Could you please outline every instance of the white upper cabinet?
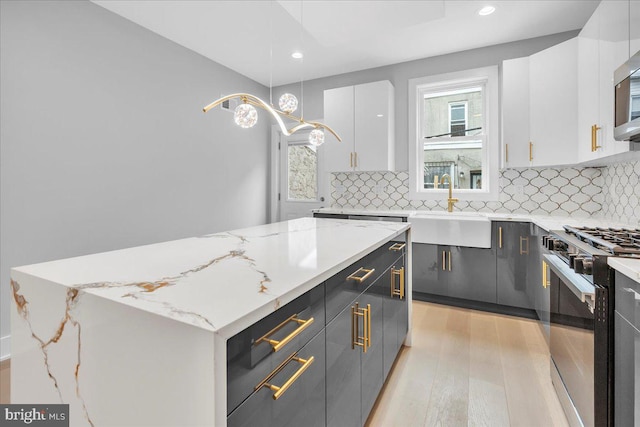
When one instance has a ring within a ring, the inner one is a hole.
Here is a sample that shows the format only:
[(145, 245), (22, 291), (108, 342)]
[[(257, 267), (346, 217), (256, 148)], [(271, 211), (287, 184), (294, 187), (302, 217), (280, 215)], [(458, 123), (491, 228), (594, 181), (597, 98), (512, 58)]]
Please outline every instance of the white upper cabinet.
[(580, 45), (578, 79), (580, 89), (579, 96), (579, 135), (578, 146), (580, 162), (591, 161), (629, 151), (629, 144), (614, 140), (614, 90), (613, 79), (615, 70), (629, 58), (630, 46), (630, 17), (629, 13), (631, 5), (628, 0), (602, 1), (579, 35)]
[(529, 155), (529, 65), (529, 57), (525, 57), (502, 61), (502, 147), (501, 166), (506, 168), (525, 167), (530, 166)]
[(333, 128), (342, 138), (342, 142), (333, 142), (325, 145), (325, 169), (329, 172), (352, 171), (393, 171), (395, 167), (394, 120), (394, 87), (388, 80), (370, 83), (327, 90), (324, 91), (324, 117), (325, 123)]
[(630, 23), (630, 56), (634, 55), (636, 52), (640, 51), (640, 0), (631, 0), (630, 3), (629, 13), (630, 17), (629, 21)]
[(550, 166), (576, 164), (577, 160), (578, 118), (577, 104), (578, 96), (578, 85), (576, 77), (578, 66), (578, 39), (574, 38), (537, 53), (529, 57), (530, 143), (528, 153), (531, 166)]

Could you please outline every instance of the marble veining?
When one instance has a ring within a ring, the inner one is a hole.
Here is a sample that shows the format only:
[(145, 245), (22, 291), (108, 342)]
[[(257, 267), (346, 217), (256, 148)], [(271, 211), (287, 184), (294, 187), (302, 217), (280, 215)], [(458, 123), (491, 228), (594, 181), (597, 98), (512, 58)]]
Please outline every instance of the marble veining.
[(304, 218), (297, 220), (134, 248), (21, 267), (14, 270), (37, 277), (41, 277), (79, 292), (86, 292), (209, 330), (216, 331), (237, 321), (242, 315), (259, 309), (272, 311), (291, 300), (292, 290), (301, 284), (311, 285), (320, 276), (337, 267), (345, 268), (344, 259), (355, 261), (357, 257), (406, 229), (409, 225), (380, 222), (362, 222)]

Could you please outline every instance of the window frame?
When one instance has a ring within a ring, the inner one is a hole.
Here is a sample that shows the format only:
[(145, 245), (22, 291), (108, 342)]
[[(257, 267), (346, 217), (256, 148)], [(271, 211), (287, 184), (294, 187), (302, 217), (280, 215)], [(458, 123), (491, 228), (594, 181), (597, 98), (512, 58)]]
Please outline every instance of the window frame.
[[(422, 140), (424, 97), (424, 93), (433, 93), (461, 89), (474, 85), (483, 85), (483, 96), (484, 134), (473, 136), (478, 139), (483, 138), (482, 145), (483, 177), (482, 189), (453, 189), (456, 197), (463, 201), (497, 201), (499, 197), (499, 120), (498, 66), (493, 66), (485, 67), (411, 79), (408, 83), (409, 107), (408, 121), (409, 141), (409, 198), (413, 200), (440, 200), (446, 197), (448, 190), (444, 188), (434, 189), (423, 189), (424, 140)], [(461, 143), (468, 142), (470, 135), (461, 137), (448, 137), (451, 144), (457, 140)], [(467, 108), (464, 114), (469, 114)], [(434, 140), (431, 144), (439, 142)]]

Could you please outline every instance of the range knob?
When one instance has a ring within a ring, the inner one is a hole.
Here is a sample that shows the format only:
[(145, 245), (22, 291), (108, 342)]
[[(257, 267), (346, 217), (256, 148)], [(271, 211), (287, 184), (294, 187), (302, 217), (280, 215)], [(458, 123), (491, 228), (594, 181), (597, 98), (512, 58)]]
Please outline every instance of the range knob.
[(554, 250), (555, 248), (556, 239), (552, 237), (548, 236), (546, 241), (546, 245), (545, 245), (548, 250)]
[(569, 267), (572, 269), (576, 268), (575, 267), (575, 260), (578, 256), (580, 254), (574, 253), (570, 253), (569, 255), (568, 253), (569, 259)]
[(583, 270), (584, 271), (580, 274), (591, 275), (593, 274), (593, 258), (589, 257), (585, 257), (582, 262)]
[(574, 259), (574, 263), (573, 268), (576, 273), (581, 274), (585, 274), (585, 270), (584, 265), (585, 258), (584, 257), (576, 256)]

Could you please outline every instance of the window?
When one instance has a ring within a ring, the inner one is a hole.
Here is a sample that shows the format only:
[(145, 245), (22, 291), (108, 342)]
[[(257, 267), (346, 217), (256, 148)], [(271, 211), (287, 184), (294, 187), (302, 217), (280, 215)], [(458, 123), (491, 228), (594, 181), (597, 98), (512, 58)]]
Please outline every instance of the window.
[(409, 114), (410, 197), (414, 199), (441, 199), (446, 189), (438, 184), (444, 173), (450, 176), (458, 198), (462, 200), (498, 200), (498, 120), (497, 67), (484, 68), (415, 79), (409, 81), (410, 110)]

